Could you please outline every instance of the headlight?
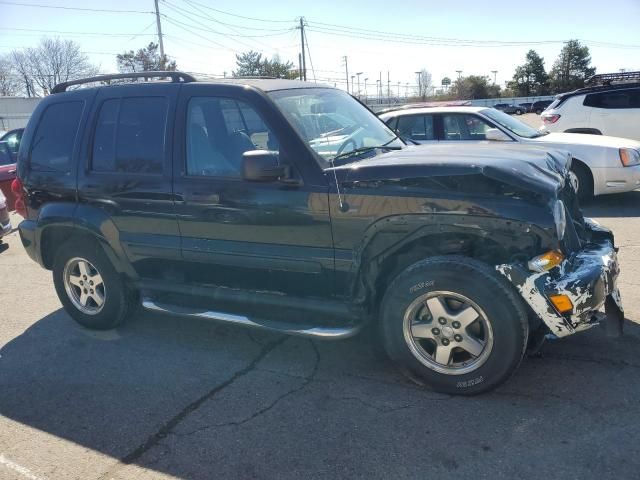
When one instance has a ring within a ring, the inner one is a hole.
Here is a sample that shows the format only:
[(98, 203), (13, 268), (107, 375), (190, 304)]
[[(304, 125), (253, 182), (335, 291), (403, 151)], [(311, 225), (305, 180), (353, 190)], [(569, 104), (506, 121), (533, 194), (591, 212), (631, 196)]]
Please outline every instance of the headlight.
[(640, 164), (640, 152), (634, 149), (630, 148), (619, 148), (619, 156), (623, 166), (627, 167), (636, 165)]
[(547, 252), (544, 254), (534, 257), (528, 261), (528, 268), (532, 271), (538, 272), (542, 272), (547, 271), (556, 266), (560, 265), (565, 258), (561, 252), (552, 250)]
[(566, 217), (565, 206), (561, 200), (556, 200), (553, 206), (553, 213), (554, 221), (556, 228), (556, 232), (559, 240), (562, 240), (564, 236), (566, 227)]

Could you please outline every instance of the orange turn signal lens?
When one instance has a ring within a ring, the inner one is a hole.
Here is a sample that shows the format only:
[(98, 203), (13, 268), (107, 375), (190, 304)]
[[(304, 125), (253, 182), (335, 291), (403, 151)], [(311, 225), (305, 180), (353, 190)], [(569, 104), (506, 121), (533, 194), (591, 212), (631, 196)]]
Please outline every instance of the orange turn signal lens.
[(563, 294), (558, 294), (556, 295), (549, 295), (550, 300), (558, 312), (562, 313), (561, 314), (569, 312), (573, 309), (573, 305), (569, 297)]
[(564, 259), (564, 255), (559, 251), (553, 250), (545, 253), (541, 255), (535, 257), (528, 261), (528, 265), (529, 269), (536, 272), (542, 272), (547, 271), (556, 266), (561, 264)]

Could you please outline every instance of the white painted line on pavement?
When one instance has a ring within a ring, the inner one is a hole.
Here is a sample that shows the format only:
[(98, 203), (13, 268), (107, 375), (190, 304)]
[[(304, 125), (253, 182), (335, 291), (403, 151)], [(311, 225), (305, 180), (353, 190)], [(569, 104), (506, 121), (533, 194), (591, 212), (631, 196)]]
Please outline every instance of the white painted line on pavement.
[(44, 480), (43, 478), (38, 476), (34, 474), (28, 469), (7, 459), (0, 453), (0, 465), (3, 465), (8, 468), (20, 474), (24, 477), (30, 480)]

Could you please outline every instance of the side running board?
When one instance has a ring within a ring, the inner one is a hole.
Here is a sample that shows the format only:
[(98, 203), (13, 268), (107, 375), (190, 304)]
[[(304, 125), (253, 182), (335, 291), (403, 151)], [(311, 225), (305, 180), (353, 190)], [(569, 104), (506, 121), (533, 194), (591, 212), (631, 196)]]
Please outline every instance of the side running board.
[(355, 335), (362, 329), (362, 324), (352, 325), (341, 327), (322, 327), (251, 318), (241, 315), (172, 305), (156, 301), (150, 298), (143, 298), (142, 303), (143, 308), (150, 311), (182, 316), (223, 322), (241, 325), (297, 336), (308, 337), (331, 340), (345, 339)]

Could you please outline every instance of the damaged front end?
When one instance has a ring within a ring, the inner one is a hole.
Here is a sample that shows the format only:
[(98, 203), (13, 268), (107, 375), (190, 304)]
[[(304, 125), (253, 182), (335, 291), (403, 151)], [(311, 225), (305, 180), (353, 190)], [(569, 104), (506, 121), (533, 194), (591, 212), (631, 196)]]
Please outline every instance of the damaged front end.
[(589, 219), (582, 218), (578, 211), (580, 219), (576, 221), (568, 213), (570, 234), (565, 242), (566, 257), (557, 265), (547, 271), (532, 272), (529, 266), (519, 263), (498, 265), (496, 269), (514, 285), (530, 308), (544, 323), (552, 334), (558, 337), (563, 337), (589, 328), (606, 319), (607, 333), (614, 336), (621, 334), (624, 316), (619, 291), (616, 284), (619, 268), (612, 232)]

